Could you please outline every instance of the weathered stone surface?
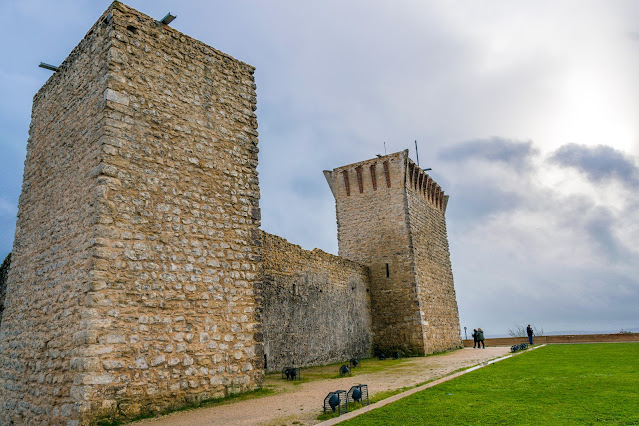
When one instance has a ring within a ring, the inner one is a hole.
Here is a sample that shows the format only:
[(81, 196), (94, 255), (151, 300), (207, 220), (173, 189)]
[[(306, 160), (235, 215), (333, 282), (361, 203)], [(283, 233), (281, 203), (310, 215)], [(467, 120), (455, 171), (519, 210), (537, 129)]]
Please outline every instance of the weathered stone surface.
[[(255, 292), (260, 266), (260, 246), (248, 237), (259, 230), (256, 125), (253, 68), (117, 2), (109, 8), (35, 97), (12, 264), (8, 279), (7, 305), (0, 336), (0, 423), (89, 423), (100, 416), (127, 417), (143, 410), (156, 411), (214, 395), (253, 389), (262, 383), (263, 369), (246, 367), (262, 364), (262, 343), (254, 337), (260, 330)], [(225, 344), (209, 345), (224, 335)]]
[(404, 151), (323, 172), (336, 199), (339, 248), (340, 256), (368, 266), (371, 274), (371, 297), (375, 348), (379, 351), (401, 350), (413, 354), (431, 353), (460, 346), (459, 321), (450, 260), (444, 212), (447, 199), (440, 187), (408, 158), (408, 152)]
[(72, 360), (88, 357), (83, 353), (89, 344), (87, 339), (78, 340), (75, 336), (86, 336), (98, 317), (93, 309), (87, 309), (85, 304), (92, 265), (91, 253), (94, 237), (96, 181), (89, 178), (91, 172), (99, 163), (99, 151), (95, 145), (103, 133), (102, 122), (103, 108), (99, 102), (106, 88), (108, 39), (112, 18), (109, 10), (34, 97), (31, 123), (11, 266), (8, 277), (6, 301), (0, 332), (0, 424), (48, 423), (61, 424), (78, 419), (88, 400), (96, 397), (93, 385), (83, 386), (83, 390), (71, 392), (72, 387), (82, 384), (82, 376), (88, 373)]
[(406, 197), (408, 224), (412, 241), (411, 247), (414, 260), (414, 268), (416, 287), (420, 310), (420, 315), (425, 353), (438, 352), (461, 346), (459, 317), (451, 265), (445, 218), (445, 210), (448, 198), (432, 179), (408, 158)]
[(264, 273), (262, 282), (264, 351), (268, 371), (276, 371), (288, 366), (296, 367), (325, 364), (347, 360), (354, 357), (360, 358), (369, 354), (372, 342), (372, 331), (369, 289), (369, 273), (368, 268), (345, 259), (318, 250), (308, 251), (279, 237), (262, 232), (262, 249)]
[(444, 214), (448, 199), (437, 185), (402, 152), (324, 172), (336, 199), (340, 258), (317, 250), (307, 251), (283, 239), (260, 231), (256, 98), (253, 68), (115, 1), (35, 96), (13, 254), (0, 268), (0, 424), (90, 424), (102, 418), (126, 418), (256, 388), (262, 383), (265, 359), (270, 370), (327, 363), (370, 354), (372, 344), (384, 351), (400, 349), (416, 355), (451, 348), (461, 343)]

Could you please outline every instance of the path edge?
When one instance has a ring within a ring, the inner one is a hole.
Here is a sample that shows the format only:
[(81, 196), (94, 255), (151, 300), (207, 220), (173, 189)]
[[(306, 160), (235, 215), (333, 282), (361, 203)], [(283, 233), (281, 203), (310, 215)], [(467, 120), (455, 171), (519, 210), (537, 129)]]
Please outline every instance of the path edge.
[(316, 424), (316, 426), (331, 426), (351, 419), (404, 398), (413, 394), (435, 386), (487, 366), (506, 359), (547, 346), (543, 344), (518, 353), (512, 353), (486, 362), (452, 374), (433, 381), (390, 397), (373, 404), (371, 404), (359, 409), (331, 419)]

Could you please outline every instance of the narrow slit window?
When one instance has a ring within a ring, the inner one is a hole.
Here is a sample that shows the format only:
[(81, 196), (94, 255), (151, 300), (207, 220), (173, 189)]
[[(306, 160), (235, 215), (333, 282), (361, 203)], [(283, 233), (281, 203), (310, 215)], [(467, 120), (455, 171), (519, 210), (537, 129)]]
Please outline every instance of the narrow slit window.
[(390, 276), (389, 264), (387, 262), (386, 264), (386, 278), (389, 278)]

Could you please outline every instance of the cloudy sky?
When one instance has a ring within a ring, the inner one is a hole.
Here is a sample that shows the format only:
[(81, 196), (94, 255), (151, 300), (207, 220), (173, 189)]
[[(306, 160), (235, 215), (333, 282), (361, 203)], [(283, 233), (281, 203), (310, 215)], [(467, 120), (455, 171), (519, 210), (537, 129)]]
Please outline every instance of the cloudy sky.
[[(421, 167), (433, 167), (432, 175), (451, 197), (447, 213), (452, 262), (462, 326), (484, 328), (488, 336), (504, 334), (512, 325), (532, 323), (546, 331), (639, 329), (639, 66), (639, 1), (449, 1), (369, 0), (306, 2), (290, 0), (193, 1), (129, 0), (126, 4), (159, 19), (169, 11), (178, 16), (171, 26), (257, 68), (261, 203), (264, 229), (309, 249), (316, 247), (337, 254), (334, 201), (321, 171), (370, 158), (376, 154), (409, 148), (415, 160), (414, 140), (418, 140)], [(106, 1), (0, 0), (1, 38), (0, 75), (0, 258), (11, 252), (33, 96), (51, 74), (37, 67), (40, 61), (59, 65), (110, 3)]]

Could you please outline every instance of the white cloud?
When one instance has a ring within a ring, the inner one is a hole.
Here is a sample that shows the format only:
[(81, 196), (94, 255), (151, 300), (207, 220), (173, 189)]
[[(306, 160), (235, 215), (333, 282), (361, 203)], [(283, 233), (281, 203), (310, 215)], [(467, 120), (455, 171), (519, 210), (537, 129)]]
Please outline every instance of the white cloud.
[[(560, 181), (551, 186), (535, 177), (543, 173), (550, 160), (532, 161), (539, 153), (534, 144), (496, 138), (458, 144), (443, 151), (440, 157), (445, 160), (453, 193), (447, 216), (462, 325), (498, 330), (496, 335), (516, 322), (533, 322), (547, 330), (594, 329), (624, 327), (617, 325), (629, 319), (639, 298), (639, 253), (628, 234), (636, 236), (637, 228), (633, 219), (639, 216), (639, 205), (636, 201), (618, 205), (604, 204), (597, 195), (617, 193), (616, 199), (628, 193), (627, 188), (605, 178), (615, 177), (627, 184), (634, 184), (632, 160), (622, 152), (607, 147), (591, 148), (568, 145), (558, 148), (550, 163), (559, 164), (559, 173), (569, 168), (586, 166), (593, 180), (580, 179), (578, 194), (572, 184), (567, 190)], [(508, 202), (507, 192), (513, 190), (519, 195)], [(533, 167), (513, 168), (513, 164), (524, 163)], [(482, 200), (495, 200), (488, 210)], [(588, 312), (581, 319), (577, 312)], [(513, 153), (520, 153), (514, 162)]]

